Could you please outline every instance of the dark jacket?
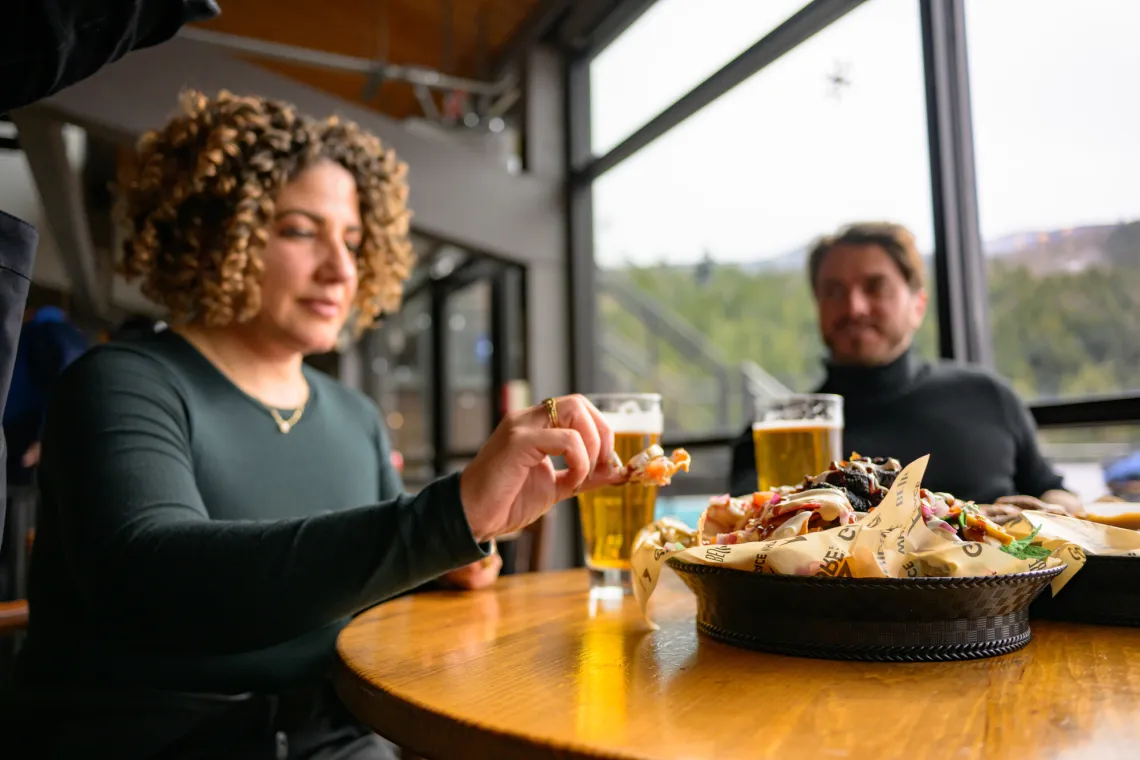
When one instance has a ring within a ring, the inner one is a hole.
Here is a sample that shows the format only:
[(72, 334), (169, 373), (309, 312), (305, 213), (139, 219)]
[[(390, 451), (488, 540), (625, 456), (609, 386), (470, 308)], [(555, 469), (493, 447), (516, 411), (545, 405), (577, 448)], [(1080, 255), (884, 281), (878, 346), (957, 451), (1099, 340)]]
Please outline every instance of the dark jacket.
[[(0, 211), (0, 416), (2, 416), (10, 385), (21, 331), (23, 312), (29, 289), (35, 248), (38, 241), (38, 234), (32, 225)], [(5, 471), (0, 469), (0, 540), (2, 540), (6, 509), (7, 480)], [(7, 458), (7, 448), (2, 431), (0, 431), (0, 457)]]
[[(216, 0), (4, 0), (0, 29), (0, 114), (29, 105), (87, 77), (131, 51), (155, 45), (171, 38), (184, 24), (211, 19), (220, 13)], [(2, 416), (10, 385), (38, 236), (33, 226), (0, 211), (0, 412)], [(6, 475), (0, 475), (0, 538), (2, 542), (7, 488)], [(7, 459), (7, 448), (0, 432), (0, 458)]]
[(173, 37), (184, 24), (211, 19), (220, 13), (215, 0), (5, 0), (3, 18), (0, 22), (0, 114), (47, 97), (89, 76), (132, 51), (156, 45)]

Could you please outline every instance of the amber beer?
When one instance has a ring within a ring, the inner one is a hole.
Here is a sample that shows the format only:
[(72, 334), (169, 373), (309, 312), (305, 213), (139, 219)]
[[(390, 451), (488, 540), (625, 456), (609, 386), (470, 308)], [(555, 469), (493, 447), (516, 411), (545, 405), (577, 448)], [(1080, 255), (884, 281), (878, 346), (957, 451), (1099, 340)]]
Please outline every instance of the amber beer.
[[(639, 530), (654, 520), (658, 487), (638, 484), (629, 485), (606, 487), (579, 495), (578, 499), (584, 540), (585, 562), (591, 573), (591, 585), (596, 586), (623, 586), (628, 593), (632, 544)], [(623, 464), (649, 446), (660, 442), (663, 420), (660, 405), (660, 397), (655, 394), (600, 394), (589, 398), (603, 414), (615, 433), (615, 449)]]
[(796, 485), (802, 482), (805, 476), (817, 474), (826, 470), (831, 462), (842, 459), (843, 429), (842, 397), (816, 394), (811, 396), (793, 396), (774, 403), (765, 413), (764, 419), (753, 424), (753, 438), (759, 491), (765, 491), (782, 485)]

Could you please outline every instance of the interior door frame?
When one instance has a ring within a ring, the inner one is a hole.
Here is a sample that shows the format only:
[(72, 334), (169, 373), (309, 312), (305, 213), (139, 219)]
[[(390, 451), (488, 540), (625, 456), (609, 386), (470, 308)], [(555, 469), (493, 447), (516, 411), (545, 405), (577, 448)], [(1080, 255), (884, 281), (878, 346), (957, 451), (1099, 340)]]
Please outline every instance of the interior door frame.
[(526, 270), (524, 266), (474, 252), (465, 263), (444, 277), (428, 282), (431, 320), (430, 337), (432, 361), (432, 373), (429, 402), (431, 424), (432, 468), (436, 477), (448, 474), (453, 460), (473, 458), (477, 452), (456, 450), (451, 442), (450, 373), (446, 359), (449, 355), (448, 305), (454, 295), (480, 281), (489, 283), (491, 296), (490, 339), (492, 348), (490, 366), (489, 428), (494, 429), (506, 412), (506, 389), (508, 382), (526, 379)]

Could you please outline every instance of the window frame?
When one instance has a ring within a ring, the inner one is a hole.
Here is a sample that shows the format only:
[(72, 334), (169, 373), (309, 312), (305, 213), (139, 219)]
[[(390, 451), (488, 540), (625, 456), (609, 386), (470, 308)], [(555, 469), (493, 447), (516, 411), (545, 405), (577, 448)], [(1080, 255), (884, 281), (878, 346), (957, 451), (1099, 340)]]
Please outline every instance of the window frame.
[[(566, 63), (566, 84), (568, 281), (571, 289), (571, 358), (576, 389), (596, 388), (598, 369), (595, 353), (598, 335), (593, 230), (593, 182), (691, 116), (815, 34), (833, 24), (868, 0), (814, 0), (601, 156), (592, 155), (590, 143), (590, 61), (616, 39), (652, 5), (652, 0), (620, 0)], [(919, 4), (925, 80), (935, 243), (934, 252), (940, 356), (949, 359), (992, 367), (992, 340), (989, 327), (988, 290), (978, 211), (965, 20), (965, 0), (911, 0)], [(1040, 428), (1140, 422), (1140, 393), (1033, 403), (1030, 407)], [(668, 442), (672, 445), (699, 446), (728, 445), (733, 439), (721, 435)]]

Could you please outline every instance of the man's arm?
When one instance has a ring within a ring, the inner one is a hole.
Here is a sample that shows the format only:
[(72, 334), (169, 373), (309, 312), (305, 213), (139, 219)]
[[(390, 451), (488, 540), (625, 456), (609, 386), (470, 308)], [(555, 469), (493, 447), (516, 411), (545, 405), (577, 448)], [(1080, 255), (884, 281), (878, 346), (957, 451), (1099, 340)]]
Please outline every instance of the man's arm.
[(2, 5), (3, 20), (0, 24), (0, 112), (6, 112), (49, 96), (89, 76), (132, 51), (158, 44), (172, 38), (184, 24), (215, 18), (220, 12), (215, 0), (6, 0)]
[(1040, 498), (1043, 502), (1060, 506), (1070, 513), (1077, 514), (1084, 511), (1083, 505), (1079, 497), (1075, 494), (1069, 491), (1062, 489), (1053, 489), (1045, 492)]

